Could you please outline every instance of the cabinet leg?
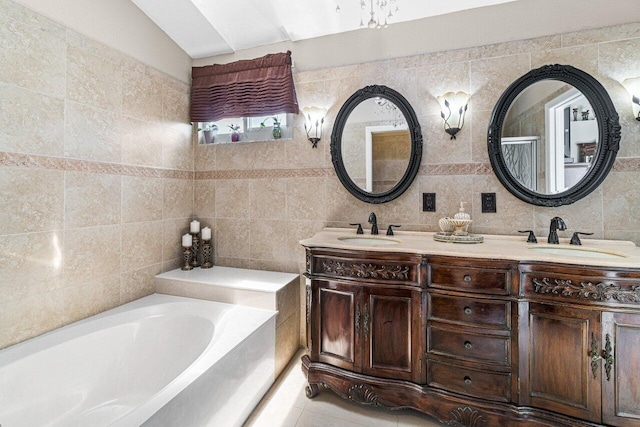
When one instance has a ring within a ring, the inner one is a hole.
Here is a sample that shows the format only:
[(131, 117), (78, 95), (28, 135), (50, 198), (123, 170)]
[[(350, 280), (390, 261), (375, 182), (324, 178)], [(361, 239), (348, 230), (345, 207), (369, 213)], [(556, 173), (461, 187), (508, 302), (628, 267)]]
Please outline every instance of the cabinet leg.
[(309, 383), (305, 388), (305, 393), (307, 398), (312, 399), (318, 395), (319, 393), (319, 388), (317, 384), (313, 384)]

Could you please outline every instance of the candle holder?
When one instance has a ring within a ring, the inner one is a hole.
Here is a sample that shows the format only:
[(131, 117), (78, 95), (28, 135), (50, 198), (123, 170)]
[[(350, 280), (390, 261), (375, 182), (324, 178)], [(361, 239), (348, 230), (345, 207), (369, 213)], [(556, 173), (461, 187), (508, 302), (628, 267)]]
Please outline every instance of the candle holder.
[(198, 263), (199, 245), (200, 240), (199, 237), (199, 232), (194, 233), (190, 232), (192, 236), (192, 242), (191, 253), (192, 255), (190, 264), (192, 268), (199, 267), (200, 265), (199, 261)]
[(194, 269), (193, 268), (190, 264), (192, 252), (191, 253), (192, 247), (189, 247), (183, 246), (183, 256), (185, 264), (184, 265), (184, 266), (180, 268), (185, 271), (190, 270)]
[(212, 258), (212, 249), (211, 240), (205, 240), (203, 239), (202, 251), (203, 261), (202, 259), (203, 262), (201, 266), (202, 269), (207, 269), (213, 267)]

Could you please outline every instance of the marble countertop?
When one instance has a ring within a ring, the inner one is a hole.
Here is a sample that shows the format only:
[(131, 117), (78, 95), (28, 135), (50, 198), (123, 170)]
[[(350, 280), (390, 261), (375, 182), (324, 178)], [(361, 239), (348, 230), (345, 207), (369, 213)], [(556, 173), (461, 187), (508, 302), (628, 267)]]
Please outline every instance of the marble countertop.
[[(394, 252), (449, 256), (457, 256), (520, 261), (534, 261), (606, 267), (640, 268), (640, 247), (629, 241), (582, 239), (582, 246), (569, 245), (569, 238), (561, 238), (558, 245), (546, 244), (546, 237), (540, 238), (537, 244), (526, 243), (526, 236), (484, 235), (483, 243), (446, 243), (433, 240), (433, 232), (415, 232), (399, 231), (393, 236), (380, 235), (372, 236), (367, 233), (358, 236), (354, 229), (326, 228), (314, 236), (300, 241), (301, 245), (310, 248), (332, 248), (358, 250), (377, 252)], [(373, 238), (394, 240), (399, 243), (376, 245), (361, 244), (357, 241), (339, 240), (345, 238)], [(542, 250), (570, 250), (574, 254), (562, 254), (545, 252), (533, 248), (550, 248)]]

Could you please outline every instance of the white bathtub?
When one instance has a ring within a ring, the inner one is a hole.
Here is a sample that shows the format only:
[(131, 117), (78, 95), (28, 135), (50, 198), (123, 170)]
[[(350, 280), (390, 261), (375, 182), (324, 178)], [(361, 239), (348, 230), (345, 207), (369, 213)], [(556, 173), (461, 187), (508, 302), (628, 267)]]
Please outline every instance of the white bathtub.
[(1, 427), (66, 426), (232, 426), (241, 425), (274, 381), (275, 357), (275, 312), (214, 302), (155, 294), (81, 321), (0, 351), (0, 423)]

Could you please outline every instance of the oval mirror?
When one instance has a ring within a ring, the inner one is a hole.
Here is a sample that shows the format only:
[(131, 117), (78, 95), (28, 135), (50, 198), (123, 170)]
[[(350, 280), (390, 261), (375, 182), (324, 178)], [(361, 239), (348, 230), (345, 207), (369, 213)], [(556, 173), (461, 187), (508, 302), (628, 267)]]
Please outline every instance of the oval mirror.
[(348, 99), (338, 112), (331, 137), (331, 149), (332, 161), (337, 175), (344, 187), (357, 198), (368, 203), (384, 203), (399, 197), (411, 184), (417, 174), (422, 153), (422, 134), (415, 112), (405, 98), (397, 92), (385, 86), (374, 85), (358, 90)]
[(524, 201), (541, 206), (558, 206), (572, 203), (586, 196), (598, 187), (612, 167), (619, 147), (620, 129), (618, 115), (609, 96), (603, 86), (589, 74), (570, 66), (556, 64), (544, 66), (531, 71), (511, 84), (500, 98), (493, 111), (488, 130), (488, 152), (493, 169), (501, 183), (514, 195)]

